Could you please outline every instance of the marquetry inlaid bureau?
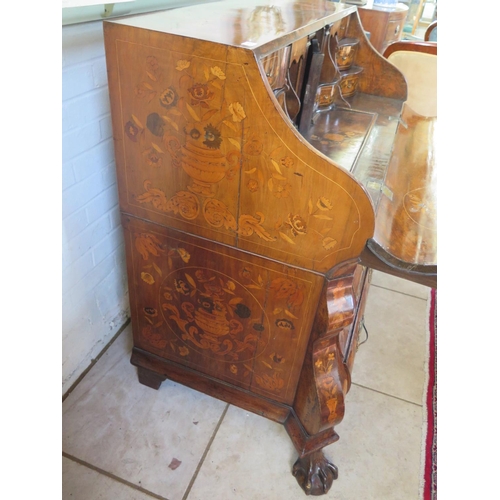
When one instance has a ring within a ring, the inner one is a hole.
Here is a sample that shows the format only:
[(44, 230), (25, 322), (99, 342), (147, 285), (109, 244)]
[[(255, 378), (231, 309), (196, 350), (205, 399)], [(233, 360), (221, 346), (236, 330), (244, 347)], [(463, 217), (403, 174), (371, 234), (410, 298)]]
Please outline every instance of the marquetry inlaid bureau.
[[(292, 471), (307, 494), (324, 494), (337, 476), (337, 468), (325, 458), (321, 449), (339, 438), (334, 428), (343, 417), (370, 278), (363, 254), (374, 268), (420, 276), (433, 264), (431, 252), (415, 251), (420, 236), (393, 206), (413, 186), (411, 174), (401, 180), (402, 195), (385, 182), (401, 126), (399, 120), (408, 89), (401, 73), (371, 47), (365, 36), (355, 7), (323, 0), (231, 0), (129, 17), (103, 23), (104, 27), (120, 206), (125, 239), (134, 345), (131, 363), (138, 368), (139, 382), (157, 389), (166, 377), (283, 424), (300, 455)], [(405, 227), (401, 245), (411, 251), (391, 253), (391, 227)], [(376, 241), (378, 206), (386, 206), (381, 224), (382, 243)], [(395, 187), (400, 179), (394, 166)]]

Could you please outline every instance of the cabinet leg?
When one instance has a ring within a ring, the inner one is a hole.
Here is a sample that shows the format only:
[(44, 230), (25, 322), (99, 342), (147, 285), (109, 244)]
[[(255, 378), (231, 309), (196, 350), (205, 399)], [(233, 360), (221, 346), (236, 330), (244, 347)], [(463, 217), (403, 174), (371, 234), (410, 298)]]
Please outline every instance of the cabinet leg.
[(167, 377), (142, 367), (138, 367), (138, 377), (140, 383), (149, 387), (158, 390), (161, 384)]
[(319, 450), (301, 458), (299, 457), (293, 466), (292, 473), (301, 487), (307, 495), (319, 496), (327, 493), (330, 489), (334, 480), (338, 478), (338, 468), (325, 457), (322, 450)]

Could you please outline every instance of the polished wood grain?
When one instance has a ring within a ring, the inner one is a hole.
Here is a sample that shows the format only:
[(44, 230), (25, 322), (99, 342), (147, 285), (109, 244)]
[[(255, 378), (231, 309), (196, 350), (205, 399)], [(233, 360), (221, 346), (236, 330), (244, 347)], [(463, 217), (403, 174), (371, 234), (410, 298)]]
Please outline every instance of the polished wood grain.
[(418, 280), (418, 274), (431, 274), (435, 283), (437, 268), (437, 188), (436, 131), (437, 117), (424, 117), (415, 113), (411, 108), (405, 106), (403, 110), (402, 121), (399, 127), (385, 181), (384, 190), (377, 212), (377, 225), (373, 240), (376, 244), (369, 249), (376, 252), (377, 244), (387, 255), (385, 260), (388, 265), (400, 270), (406, 269), (415, 273), (413, 279)]
[(284, 268), (279, 264), (228, 247), (201, 241), (188, 235), (124, 215), (122, 222), (125, 231), (130, 299), (135, 308), (132, 320), (134, 332), (134, 346), (195, 369), (200, 372), (277, 401), (292, 405), (316, 307), (323, 285), (323, 277), (296, 269)]
[[(366, 37), (355, 6), (323, 0), (252, 0), (243, 4), (232, 0), (104, 22), (104, 30), (120, 208), (124, 233), (134, 346), (131, 359), (142, 384), (157, 389), (165, 377), (283, 424), (299, 454), (293, 473), (306, 494), (326, 494), (338, 472), (320, 450), (339, 439), (335, 427), (343, 420), (371, 273), (361, 255), (380, 232), (375, 222), (392, 216), (384, 198), (389, 188), (399, 194), (409, 177), (391, 165), (394, 141), (411, 141), (398, 126), (408, 87), (402, 73), (375, 50)], [(390, 251), (414, 264), (410, 257), (392, 246)], [(342, 47), (351, 47), (346, 65)], [(386, 175), (391, 167), (395, 178)]]
[[(110, 87), (121, 90), (111, 94), (121, 211), (314, 271), (325, 272), (343, 260), (357, 256), (374, 230), (374, 215), (370, 200), (357, 181), (340, 167), (317, 156), (317, 152), (298, 132), (282, 111), (263, 79), (260, 66), (250, 51), (231, 47), (221, 50), (221, 46), (197, 40), (186, 43), (176, 37), (109, 23), (105, 27), (108, 58), (117, 62), (109, 70)], [(154, 82), (149, 74), (161, 82)]]
[(402, 41), (396, 42), (390, 45), (385, 49), (384, 53), (384, 57), (387, 58), (392, 54), (399, 51), (420, 52), (437, 55), (437, 42), (427, 41), (403, 40)]
[(183, 38), (204, 40), (227, 46), (239, 47), (253, 50), (260, 56), (269, 54), (283, 47), (314, 33), (326, 25), (342, 19), (356, 11), (356, 6), (324, 0), (256, 0), (230, 0), (223, 2), (215, 2), (201, 6), (189, 6), (182, 9), (166, 10), (123, 19), (114, 22), (154, 32), (173, 34)]

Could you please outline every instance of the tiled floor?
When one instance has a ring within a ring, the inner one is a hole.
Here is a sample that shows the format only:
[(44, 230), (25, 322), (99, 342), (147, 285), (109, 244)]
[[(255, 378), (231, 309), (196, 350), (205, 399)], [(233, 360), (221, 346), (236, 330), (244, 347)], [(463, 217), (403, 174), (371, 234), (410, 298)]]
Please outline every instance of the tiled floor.
[[(152, 498), (174, 500), (284, 500), (303, 500), (305, 496), (290, 472), (297, 455), (283, 426), (166, 380), (158, 391), (139, 385), (135, 368), (130, 364), (131, 330), (128, 326), (63, 403), (63, 500), (146, 500)], [(337, 428), (341, 440), (325, 449), (325, 454), (339, 467), (339, 477), (326, 497), (337, 500), (419, 500), (419, 484), (422, 428), (422, 403), (429, 289), (375, 272), (364, 316), (370, 339), (359, 349), (354, 367), (353, 384), (347, 398), (345, 419)]]

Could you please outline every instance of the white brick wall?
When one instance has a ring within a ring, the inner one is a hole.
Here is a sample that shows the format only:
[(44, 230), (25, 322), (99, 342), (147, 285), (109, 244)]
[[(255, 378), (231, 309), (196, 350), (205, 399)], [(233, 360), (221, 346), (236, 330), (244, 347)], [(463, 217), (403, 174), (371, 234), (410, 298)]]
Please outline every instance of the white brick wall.
[(65, 393), (128, 319), (129, 310), (123, 240), (120, 224), (108, 92), (101, 21), (62, 27), (62, 208), (63, 246), (62, 250), (63, 334), (63, 393)]

